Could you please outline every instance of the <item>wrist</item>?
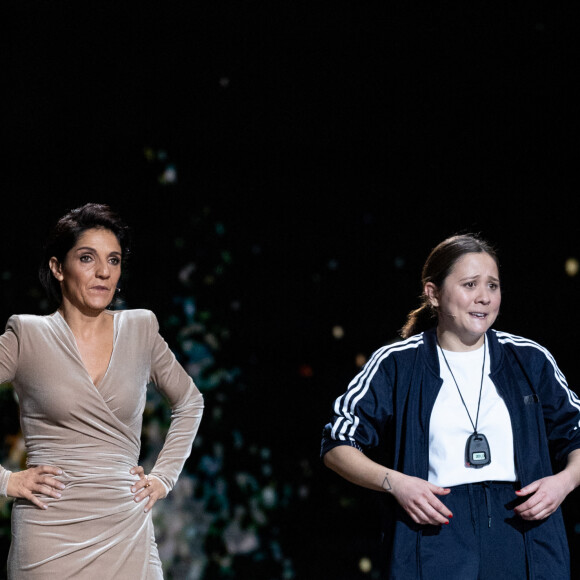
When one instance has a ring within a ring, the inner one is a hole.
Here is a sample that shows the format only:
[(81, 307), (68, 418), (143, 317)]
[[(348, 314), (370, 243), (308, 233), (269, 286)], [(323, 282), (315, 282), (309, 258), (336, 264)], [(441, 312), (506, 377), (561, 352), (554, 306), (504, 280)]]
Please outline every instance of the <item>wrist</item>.
[(398, 472), (392, 469), (385, 469), (382, 473), (381, 485), (380, 486), (383, 491), (387, 493), (394, 494), (396, 489), (400, 484), (401, 477), (406, 477), (400, 472)]
[(566, 468), (557, 475), (561, 480), (567, 495), (573, 491), (580, 483), (578, 480), (578, 475), (573, 469)]
[(159, 482), (163, 487), (165, 491), (165, 496), (166, 498), (170, 491), (170, 490), (163, 480), (159, 477), (150, 473), (148, 476), (148, 477), (153, 478)]
[(383, 482), (382, 480), (381, 488), (386, 492), (392, 492), (392, 485), (391, 478), (392, 480), (392, 475), (389, 470), (387, 470), (384, 475)]
[(0, 473), (0, 497), (8, 497), (7, 491), (8, 487), (8, 482), (12, 472), (6, 469), (2, 468), (2, 470)]

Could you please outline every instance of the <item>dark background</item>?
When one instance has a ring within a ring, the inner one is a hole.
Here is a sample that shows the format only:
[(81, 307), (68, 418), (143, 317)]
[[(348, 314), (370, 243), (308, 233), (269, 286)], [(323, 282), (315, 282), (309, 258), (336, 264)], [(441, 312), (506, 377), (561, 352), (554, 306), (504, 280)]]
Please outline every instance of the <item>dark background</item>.
[[(577, 341), (579, 279), (564, 272), (565, 259), (580, 256), (578, 225), (578, 149), (577, 27), (571, 5), (555, 2), (517, 6), (479, 1), (459, 5), (339, 0), (328, 2), (230, 1), (109, 3), (22, 1), (3, 2), (0, 32), (3, 96), (1, 197), (2, 321), (15, 312), (38, 312), (40, 298), (35, 290), (38, 252), (49, 226), (66, 210), (91, 200), (113, 204), (135, 230), (135, 247), (124, 295), (131, 307), (147, 307), (161, 313), (169, 310), (176, 273), (194, 256), (198, 262), (215, 250), (209, 230), (217, 223), (226, 231), (219, 240), (233, 257), (227, 287), (201, 297), (227, 321), (231, 332), (228, 357), (241, 367), (247, 388), (246, 428), (270, 441), (280, 471), (290, 481), (308, 474), (309, 497), (277, 517), (285, 552), (295, 563), (298, 578), (355, 578), (354, 566), (374, 530), (364, 494), (321, 469), (317, 458), (320, 434), (334, 400), (357, 370), (354, 359), (395, 338), (407, 312), (418, 303), (420, 269), (429, 250), (445, 236), (462, 231), (480, 232), (498, 246), (502, 263), (503, 305), (495, 327), (535, 339), (551, 350), (572, 387), (578, 392)], [(578, 545), (578, 493), (566, 502), (571, 545)], [(176, 168), (178, 182), (162, 185), (158, 179), (169, 164)], [(360, 509), (337, 502), (338, 497), (359, 501)], [(343, 339), (333, 338), (333, 326), (344, 329)]]

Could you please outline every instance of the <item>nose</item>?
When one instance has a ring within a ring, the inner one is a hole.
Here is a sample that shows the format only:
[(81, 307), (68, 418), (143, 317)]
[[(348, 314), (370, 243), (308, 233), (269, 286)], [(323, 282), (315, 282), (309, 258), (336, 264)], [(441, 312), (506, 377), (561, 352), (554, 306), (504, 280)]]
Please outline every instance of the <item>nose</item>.
[(491, 300), (489, 290), (485, 288), (481, 290), (476, 299), (476, 302), (486, 305), (490, 303)]
[(104, 261), (99, 261), (98, 265), (95, 272), (96, 277), (103, 279), (106, 279), (110, 277), (110, 271), (108, 262), (106, 260)]

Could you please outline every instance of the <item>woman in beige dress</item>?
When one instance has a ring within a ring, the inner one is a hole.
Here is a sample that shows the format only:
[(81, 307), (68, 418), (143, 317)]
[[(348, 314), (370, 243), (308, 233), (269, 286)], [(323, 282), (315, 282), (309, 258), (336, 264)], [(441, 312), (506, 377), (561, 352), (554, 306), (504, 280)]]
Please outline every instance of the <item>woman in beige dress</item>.
[[(189, 454), (202, 416), (203, 397), (161, 336), (155, 315), (147, 310), (109, 310), (121, 273), (121, 265), (128, 252), (128, 229), (108, 205), (88, 204), (61, 217), (49, 239), (40, 273), (41, 281), (59, 307), (49, 316), (12, 315), (0, 340), (0, 382), (12, 382), (19, 402), (21, 426), (27, 450), (27, 469), (14, 473), (0, 467), (0, 494), (15, 498), (12, 513), (12, 541), (8, 561), (9, 580), (51, 578), (85, 580), (157, 580), (163, 576), (154, 535), (151, 508), (173, 488)], [(165, 395), (172, 409), (171, 422), (166, 441), (151, 471), (147, 475), (138, 463), (142, 422), (147, 385), (152, 382)]]

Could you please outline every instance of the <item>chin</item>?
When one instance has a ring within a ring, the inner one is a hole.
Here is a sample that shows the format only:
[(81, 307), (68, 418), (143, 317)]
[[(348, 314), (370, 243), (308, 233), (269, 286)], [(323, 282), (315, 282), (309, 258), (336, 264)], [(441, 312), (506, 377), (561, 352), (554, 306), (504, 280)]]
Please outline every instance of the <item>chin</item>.
[(96, 303), (95, 302), (87, 303), (85, 304), (85, 308), (86, 308), (92, 311), (96, 311), (99, 312), (105, 310), (111, 305), (112, 301), (112, 299), (109, 301), (100, 301)]
[(474, 337), (478, 337), (478, 338), (485, 334), (489, 328), (489, 327), (486, 326), (485, 328), (480, 328), (472, 330), (472, 334)]

